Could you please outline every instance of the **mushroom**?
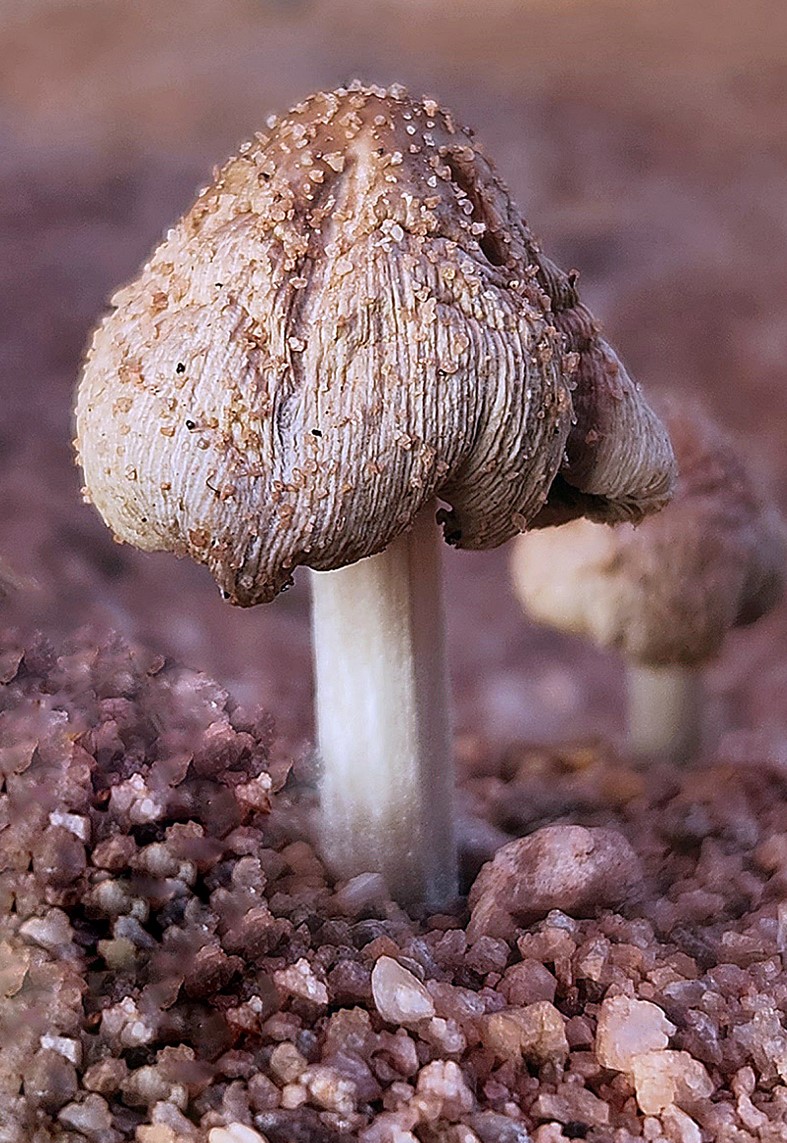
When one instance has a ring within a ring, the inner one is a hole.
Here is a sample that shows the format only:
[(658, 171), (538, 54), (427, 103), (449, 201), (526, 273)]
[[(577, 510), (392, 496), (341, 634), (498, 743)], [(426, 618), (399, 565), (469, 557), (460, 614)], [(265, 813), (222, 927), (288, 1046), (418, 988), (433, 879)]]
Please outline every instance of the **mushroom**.
[(94, 335), (77, 398), (77, 445), (88, 495), (117, 537), (147, 550), (164, 549), (205, 562), (228, 600), (243, 607), (271, 601), (301, 564), (311, 568), (318, 738), (324, 771), (321, 817), (323, 849), (340, 875), (380, 871), (399, 900), (444, 904), (456, 892), (453, 786), (437, 518), (450, 545), (486, 549), (512, 538), (533, 519), (569, 519), (587, 510), (597, 519), (638, 519), (670, 497), (673, 461), (667, 434), (578, 302), (574, 280), (544, 259), (491, 165), (466, 131), (432, 100), (416, 101), (398, 86), (385, 90), (354, 85), (307, 99), (239, 150), (155, 252), (137, 279), (113, 298), (113, 310)]
[(679, 469), (674, 499), (666, 510), (639, 525), (608, 529), (579, 518), (558, 531), (533, 532), (516, 540), (511, 563), (514, 587), (525, 609), (536, 621), (592, 639), (601, 646), (617, 648), (625, 657), (628, 695), (628, 736), (631, 749), (640, 756), (656, 756), (676, 762), (692, 758), (702, 742), (704, 701), (700, 670), (719, 651), (730, 628), (752, 623), (770, 610), (783, 594), (786, 549), (784, 525), (773, 507), (768, 504), (731, 438), (691, 404), (671, 402), (665, 415)]

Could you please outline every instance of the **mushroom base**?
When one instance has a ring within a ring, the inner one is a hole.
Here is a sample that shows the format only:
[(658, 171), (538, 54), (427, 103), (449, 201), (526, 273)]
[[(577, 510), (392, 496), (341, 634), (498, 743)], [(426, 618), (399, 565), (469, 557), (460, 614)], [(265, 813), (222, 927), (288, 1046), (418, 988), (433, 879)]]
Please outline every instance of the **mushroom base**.
[(641, 757), (654, 758), (679, 764), (689, 762), (698, 752), (702, 743), (703, 731), (702, 719), (703, 689), (699, 673), (691, 667), (675, 666), (660, 667), (630, 663), (626, 667), (628, 703), (628, 744), (633, 753)]
[(393, 896), (403, 903), (422, 903), (434, 908), (447, 904), (457, 893), (457, 862), (454, 829), (454, 781), (449, 714), (439, 540), (433, 504), (420, 512), (410, 532), (401, 536), (382, 553), (339, 570), (312, 574), (312, 612), (318, 739), (323, 768), (321, 826), (323, 854), (340, 877), (371, 871), (382, 873)]

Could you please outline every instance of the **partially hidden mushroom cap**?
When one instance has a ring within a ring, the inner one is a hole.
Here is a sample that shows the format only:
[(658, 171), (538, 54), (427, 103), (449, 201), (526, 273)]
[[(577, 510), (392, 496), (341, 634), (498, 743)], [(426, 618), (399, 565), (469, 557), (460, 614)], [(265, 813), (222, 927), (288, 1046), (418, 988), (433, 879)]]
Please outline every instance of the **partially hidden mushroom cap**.
[(783, 594), (787, 543), (783, 522), (750, 475), (733, 440), (693, 406), (672, 401), (664, 415), (675, 450), (679, 473), (673, 500), (664, 511), (635, 527), (606, 528), (578, 519), (563, 528), (531, 533), (518, 539), (511, 558), (515, 590), (535, 620), (590, 638), (603, 646), (614, 647), (633, 660), (652, 665), (697, 664), (717, 654), (729, 629), (753, 622), (774, 606)]
[(513, 536), (541, 513), (566, 519), (589, 510), (599, 519), (637, 518), (666, 502), (673, 479), (669, 439), (576, 300), (573, 281), (545, 261), (502, 184), (468, 132), (430, 100), (414, 101), (401, 89), (351, 88), (314, 95), (239, 150), (155, 252), (136, 281), (113, 297), (114, 308), (94, 335), (77, 403), (77, 442), (87, 493), (118, 537), (143, 548), (172, 550), (206, 563), (229, 599), (244, 606), (269, 600), (288, 582), (298, 564), (329, 570), (378, 552), (407, 528), (421, 506), (436, 495), (450, 506), (443, 514), (446, 539), (463, 548), (492, 548)]
[(566, 275), (545, 258), (540, 256), (541, 275), (550, 300), (553, 322), (574, 355), (577, 367), (572, 377), (573, 419), (563, 463), (541, 512), (530, 523), (531, 527), (552, 526), (582, 516), (600, 523), (637, 522), (666, 504), (671, 496), (675, 474), (671, 445), (664, 425), (642, 397), (641, 392), (612, 348), (601, 335), (588, 309), (578, 299), (575, 274)]

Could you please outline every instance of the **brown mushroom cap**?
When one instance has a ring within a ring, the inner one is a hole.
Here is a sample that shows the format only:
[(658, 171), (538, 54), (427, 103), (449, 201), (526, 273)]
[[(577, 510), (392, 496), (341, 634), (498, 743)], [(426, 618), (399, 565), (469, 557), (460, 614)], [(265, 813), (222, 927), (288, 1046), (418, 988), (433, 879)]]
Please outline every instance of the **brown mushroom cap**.
[(626, 524), (612, 530), (579, 519), (558, 530), (529, 533), (518, 540), (511, 560), (515, 587), (528, 612), (538, 621), (594, 639), (600, 645), (618, 648), (625, 656), (648, 665), (697, 664), (716, 654), (731, 627), (751, 623), (771, 609), (783, 593), (787, 547), (784, 526), (776, 511), (765, 501), (732, 440), (695, 408), (671, 403), (664, 418), (673, 441), (679, 472), (673, 501), (664, 511), (635, 527)]
[(638, 518), (669, 498), (673, 465), (667, 436), (576, 300), (573, 282), (545, 260), (474, 138), (431, 100), (412, 101), (403, 90), (353, 87), (311, 97), (232, 157), (132, 283), (113, 298), (114, 308), (94, 336), (79, 391), (76, 433), (87, 493), (118, 537), (145, 549), (168, 549), (206, 563), (230, 600), (246, 606), (272, 599), (299, 565), (331, 570), (380, 551), (408, 526), (422, 504), (437, 495), (451, 506), (444, 516), (446, 539), (463, 548), (487, 548), (505, 542), (538, 516), (568, 518), (589, 510), (601, 519)]

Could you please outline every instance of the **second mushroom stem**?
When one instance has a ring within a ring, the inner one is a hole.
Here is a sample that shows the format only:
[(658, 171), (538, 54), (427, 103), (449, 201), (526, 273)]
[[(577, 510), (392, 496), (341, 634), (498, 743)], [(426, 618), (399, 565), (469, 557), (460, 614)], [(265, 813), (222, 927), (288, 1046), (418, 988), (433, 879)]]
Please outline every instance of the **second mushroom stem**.
[(454, 827), (454, 789), (440, 561), (441, 542), (433, 504), (422, 509), (410, 531), (396, 539), (384, 552), (339, 570), (311, 574), (318, 741), (323, 767), (320, 819), (324, 854), (339, 876), (347, 877), (370, 870), (383, 874), (392, 895), (402, 903), (422, 903), (434, 909), (446, 905), (457, 893), (457, 860)]
[(692, 667), (678, 666), (651, 666), (629, 662), (626, 667), (628, 700), (628, 730), (629, 744), (636, 755), (643, 757), (653, 757), (683, 765), (697, 754), (702, 740), (703, 687), (699, 672)]

